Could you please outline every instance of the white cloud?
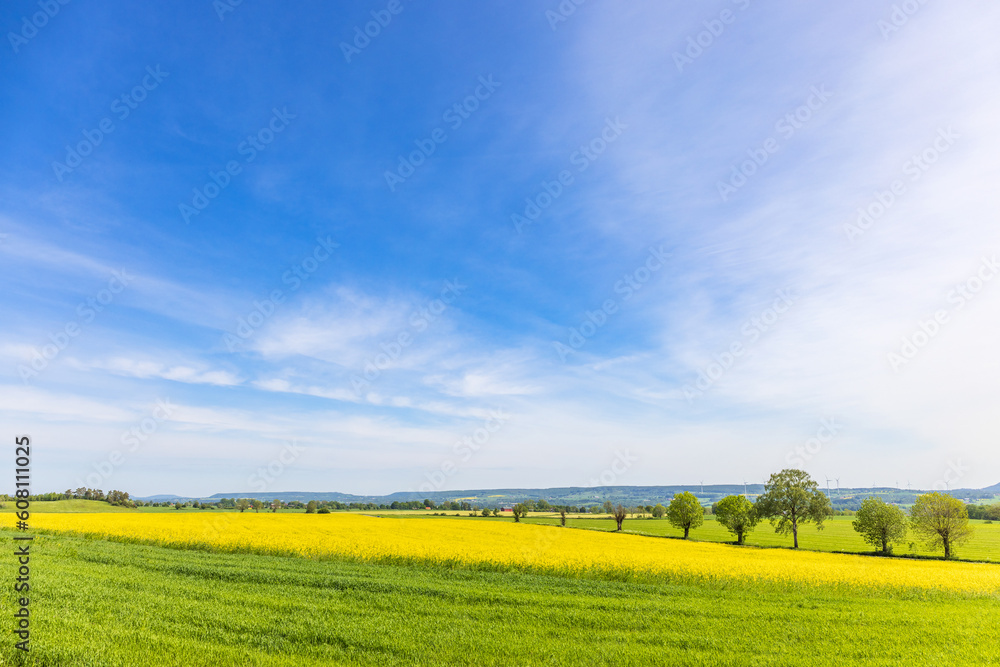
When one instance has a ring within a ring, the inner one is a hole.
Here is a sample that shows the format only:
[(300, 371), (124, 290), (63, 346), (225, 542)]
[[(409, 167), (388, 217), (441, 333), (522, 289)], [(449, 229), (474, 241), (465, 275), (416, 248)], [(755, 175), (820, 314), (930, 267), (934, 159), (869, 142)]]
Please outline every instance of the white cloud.
[(84, 362), (73, 359), (69, 363), (79, 370), (102, 370), (118, 375), (145, 379), (156, 378), (192, 384), (207, 384), (221, 386), (233, 386), (241, 384), (242, 380), (234, 373), (224, 370), (207, 370), (203, 368), (195, 368), (190, 365), (168, 365), (158, 361), (140, 360), (124, 357), (115, 357), (109, 359)]

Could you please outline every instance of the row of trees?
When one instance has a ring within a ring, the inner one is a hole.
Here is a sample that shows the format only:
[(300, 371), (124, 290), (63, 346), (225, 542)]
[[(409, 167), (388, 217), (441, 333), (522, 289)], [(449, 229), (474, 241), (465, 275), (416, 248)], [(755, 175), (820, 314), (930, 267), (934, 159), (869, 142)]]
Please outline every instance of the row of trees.
[(129, 493), (117, 490), (110, 491), (106, 494), (103, 490), (81, 487), (75, 490), (69, 489), (62, 493), (55, 492), (33, 495), (27, 498), (32, 501), (51, 501), (75, 499), (95, 500), (107, 502), (112, 505), (127, 507), (136, 507), (145, 504), (140, 501), (135, 501), (130, 498)]
[(977, 519), (989, 521), (1000, 521), (1000, 504), (988, 505), (968, 504), (967, 507), (968, 514), (970, 519)]
[[(951, 558), (954, 546), (968, 540), (972, 535), (967, 508), (959, 499), (937, 492), (920, 495), (907, 513), (877, 497), (864, 499), (852, 525), (866, 543), (871, 545), (885, 555), (891, 553), (893, 543), (903, 540), (910, 528), (932, 548), (943, 548), (945, 558)], [(821, 530), (824, 519), (831, 514), (829, 498), (818, 489), (818, 484), (802, 470), (787, 469), (771, 476), (764, 493), (753, 503), (743, 496), (728, 496), (717, 503), (713, 508), (717, 521), (737, 536), (737, 544), (743, 544), (745, 536), (763, 519), (768, 518), (779, 534), (792, 534), (794, 548), (798, 548), (798, 530), (801, 524), (813, 522)]]
[[(864, 499), (851, 525), (863, 540), (886, 555), (892, 552), (892, 543), (902, 541), (910, 528), (932, 548), (943, 548), (945, 558), (951, 558), (954, 546), (968, 540), (972, 533), (967, 507), (958, 499), (938, 492), (919, 495), (908, 513), (876, 496)], [(813, 522), (822, 530), (824, 519), (831, 514), (829, 498), (819, 490), (818, 485), (805, 471), (789, 469), (772, 475), (762, 495), (753, 503), (743, 496), (728, 496), (714, 506), (717, 521), (736, 535), (738, 544), (743, 544), (744, 536), (754, 528), (761, 519), (768, 518), (778, 533), (793, 535), (794, 548), (798, 548), (798, 529), (801, 524)]]
[[(822, 530), (825, 519), (833, 513), (829, 497), (820, 490), (818, 484), (803, 470), (787, 469), (771, 475), (761, 495), (753, 503), (743, 495), (729, 495), (711, 506), (715, 519), (735, 536), (737, 544), (744, 545), (745, 537), (764, 519), (768, 519), (778, 533), (793, 536), (793, 548), (799, 548), (799, 530), (803, 525), (812, 523)], [(969, 510), (959, 499), (937, 492), (920, 495), (907, 513), (877, 497), (864, 499), (852, 525), (865, 541), (884, 554), (892, 553), (892, 543), (902, 541), (910, 528), (932, 548), (943, 548), (946, 559), (952, 557), (954, 546), (968, 540), (972, 533), (969, 522)], [(703, 525), (706, 512), (697, 497), (689, 492), (676, 493), (666, 508), (659, 504), (648, 509), (655, 516), (665, 516), (673, 526), (684, 531), (684, 539), (689, 539), (690, 531)], [(604, 507), (615, 518), (618, 532), (630, 510), (620, 504), (613, 507), (607, 502)], [(524, 503), (514, 506), (515, 522), (528, 512)], [(566, 510), (561, 509), (564, 526)]]
[(966, 541), (972, 536), (967, 507), (956, 498), (937, 492), (920, 495), (911, 507), (908, 518), (901, 508), (886, 504), (882, 499), (873, 497), (864, 500), (853, 525), (867, 543), (879, 549), (883, 555), (891, 553), (892, 543), (905, 539), (909, 527), (932, 548), (943, 548), (945, 558), (951, 558), (953, 547)]

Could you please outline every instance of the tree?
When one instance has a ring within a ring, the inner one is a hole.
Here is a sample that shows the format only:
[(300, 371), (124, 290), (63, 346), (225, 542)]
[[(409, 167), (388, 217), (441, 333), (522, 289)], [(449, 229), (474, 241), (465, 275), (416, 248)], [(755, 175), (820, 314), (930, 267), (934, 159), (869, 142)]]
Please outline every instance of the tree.
[(278, 499), (276, 499), (272, 501), (271, 505), (272, 513), (276, 513), (277, 511), (281, 506), (281, 501)]
[(544, 499), (539, 499), (535, 504), (538, 511), (547, 511), (551, 509), (551, 505)]
[(560, 509), (560, 518), (561, 526), (565, 527), (566, 525), (567, 516), (567, 512), (565, 507), (564, 507)]
[(617, 531), (622, 531), (622, 523), (626, 516), (627, 510), (622, 504), (618, 504), (613, 510), (613, 515), (616, 521), (617, 525)]
[(614, 507), (610, 500), (606, 500), (603, 505), (604, 512), (608, 514), (614, 514)]
[(910, 510), (910, 521), (914, 531), (923, 536), (930, 547), (943, 546), (945, 559), (949, 559), (952, 554), (952, 547), (969, 539), (973, 532), (968, 523), (968, 511), (962, 502), (948, 495), (937, 492), (932, 492), (918, 497)]
[(112, 505), (127, 506), (125, 507), (134, 506), (134, 504), (130, 499), (128, 493), (117, 490), (111, 490), (107, 496), (107, 502)]
[(483, 517), (487, 517), (491, 516), (491, 513), (489, 509), (484, 508), (481, 512), (481, 516)]
[(825, 518), (833, 512), (829, 498), (818, 489), (818, 485), (805, 471), (794, 469), (785, 469), (778, 473), (772, 474), (755, 506), (757, 516), (769, 519), (778, 534), (793, 534), (793, 547), (798, 549), (798, 529), (800, 523), (815, 522), (818, 529), (822, 529)]
[(881, 550), (881, 554), (888, 555), (891, 551), (890, 543), (905, 538), (907, 530), (905, 513), (899, 508), (888, 504), (880, 498), (870, 497), (863, 500), (852, 526), (862, 537), (865, 542)]
[(255, 513), (259, 513), (260, 509), (264, 507), (264, 502), (258, 499), (252, 499), (252, 508), (254, 509)]
[(688, 539), (691, 528), (696, 528), (702, 525), (704, 520), (704, 511), (696, 496), (686, 491), (675, 494), (666, 511), (667, 517), (673, 527), (684, 529), (684, 539)]
[(317, 501), (313, 500), (309, 500), (306, 506), (306, 513), (317, 513)]
[(652, 506), (651, 512), (652, 516), (656, 518), (662, 518), (666, 512), (666, 508), (660, 503), (659, 503), (653, 507)]
[(731, 495), (722, 499), (713, 505), (713, 512), (718, 523), (724, 526), (737, 537), (737, 545), (744, 545), (744, 535), (753, 530), (759, 521), (753, 504), (744, 495)]
[(527, 507), (523, 504), (519, 503), (513, 506), (513, 514), (515, 522), (519, 522), (521, 517), (525, 516), (527, 513)]
[(245, 498), (240, 498), (236, 503), (236, 507), (241, 513), (248, 509), (250, 505), (249, 500)]

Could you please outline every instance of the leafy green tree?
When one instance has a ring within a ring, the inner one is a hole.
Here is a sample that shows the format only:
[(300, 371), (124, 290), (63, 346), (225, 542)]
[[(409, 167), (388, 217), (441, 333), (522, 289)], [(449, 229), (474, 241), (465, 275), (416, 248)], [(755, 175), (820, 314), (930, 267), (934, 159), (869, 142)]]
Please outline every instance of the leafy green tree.
[(527, 512), (527, 507), (523, 504), (519, 503), (514, 505), (513, 510), (513, 515), (516, 522), (520, 522), (521, 517), (526, 516)]
[(670, 523), (675, 527), (684, 530), (684, 538), (688, 540), (690, 529), (702, 526), (704, 519), (704, 511), (696, 496), (686, 491), (675, 494), (666, 511), (666, 515)]
[(731, 495), (722, 499), (713, 505), (713, 512), (718, 523), (724, 526), (737, 537), (737, 544), (743, 545), (745, 535), (753, 530), (759, 521), (753, 504), (744, 495)]
[(487, 517), (491, 516), (491, 513), (489, 509), (484, 508), (481, 512), (481, 516), (483, 517)]
[(316, 513), (318, 504), (316, 500), (309, 500), (306, 506), (306, 513)]
[(822, 529), (825, 518), (833, 512), (829, 498), (818, 489), (818, 485), (805, 471), (794, 469), (786, 469), (771, 475), (764, 488), (764, 492), (756, 502), (755, 509), (758, 516), (769, 519), (778, 534), (792, 534), (794, 548), (798, 548), (798, 528), (801, 523), (815, 522), (818, 529)]
[(250, 503), (248, 499), (244, 498), (240, 498), (236, 503), (236, 508), (242, 513), (250, 507)]
[(879, 497), (870, 497), (863, 500), (861, 505), (852, 524), (854, 530), (858, 532), (866, 543), (881, 549), (881, 553), (888, 555), (891, 551), (891, 543), (904, 539), (907, 533), (906, 514), (899, 508), (888, 504)]
[(616, 521), (617, 527), (617, 531), (622, 531), (622, 524), (627, 514), (627, 510), (622, 504), (618, 504), (613, 511), (613, 515)]
[(945, 559), (952, 557), (952, 547), (968, 540), (972, 534), (972, 529), (968, 524), (968, 510), (962, 502), (948, 495), (937, 492), (920, 495), (910, 510), (910, 523), (915, 532), (924, 537), (928, 545), (933, 548), (943, 546)]
[(560, 509), (560, 520), (561, 526), (565, 527), (567, 519), (567, 512), (565, 507)]
[(603, 505), (604, 512), (608, 514), (614, 514), (614, 507), (610, 500), (606, 500)]
[(535, 504), (538, 511), (547, 511), (551, 509), (551, 505), (544, 499), (539, 499)]
[(253, 499), (251, 504), (253, 509), (254, 509), (255, 513), (259, 513), (260, 509), (264, 508), (264, 502), (258, 499)]
[(492, 516), (497, 517), (499, 516), (499, 509), (497, 508), (493, 508), (492, 511)]
[(666, 508), (660, 503), (652, 507), (651, 512), (652, 516), (656, 518), (662, 518), (666, 512)]

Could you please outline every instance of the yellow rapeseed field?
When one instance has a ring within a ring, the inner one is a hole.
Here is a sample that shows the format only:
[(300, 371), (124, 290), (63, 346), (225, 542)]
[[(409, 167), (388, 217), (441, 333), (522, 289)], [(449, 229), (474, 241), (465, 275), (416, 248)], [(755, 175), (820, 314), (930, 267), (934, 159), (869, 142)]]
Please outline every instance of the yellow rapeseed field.
[(989, 564), (909, 560), (775, 549), (744, 548), (719, 544), (523, 524), (500, 520), (382, 518), (350, 514), (260, 514), (246, 513), (163, 514), (159, 513), (35, 514), (32, 524), (39, 529), (184, 547), (201, 547), (223, 551), (296, 555), (308, 557), (347, 557), (374, 561), (390, 558), (470, 565), (530, 567), (574, 572), (617, 571), (698, 577), (722, 580), (756, 580), (847, 585), (855, 587), (936, 589), (959, 592), (1000, 594), (1000, 565)]

